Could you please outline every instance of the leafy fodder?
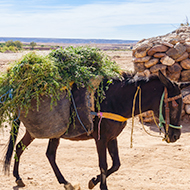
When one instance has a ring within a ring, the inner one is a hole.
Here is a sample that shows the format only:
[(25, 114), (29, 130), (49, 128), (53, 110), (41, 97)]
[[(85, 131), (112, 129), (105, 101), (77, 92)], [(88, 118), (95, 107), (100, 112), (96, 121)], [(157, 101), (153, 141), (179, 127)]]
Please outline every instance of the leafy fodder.
[[(14, 63), (12, 67), (7, 70), (7, 72), (0, 76), (0, 102), (1, 100), (0, 109), (0, 125), (5, 121), (13, 122), (15, 115), (19, 115), (20, 111), (24, 110), (27, 116), (28, 111), (31, 107), (31, 101), (32, 99), (36, 100), (37, 104), (36, 110), (39, 110), (40, 101), (43, 96), (51, 97), (51, 106), (57, 102), (61, 93), (65, 89), (64, 87), (70, 88), (70, 83), (73, 82), (77, 83), (78, 88), (83, 87), (87, 87), (91, 86), (90, 80), (97, 76), (101, 76), (105, 78), (111, 79), (114, 77), (120, 77), (119, 69), (116, 63), (111, 61), (104, 53), (96, 48), (86, 47), (68, 47), (64, 49), (59, 49), (52, 51), (48, 56), (43, 56), (37, 55), (34, 51), (26, 55), (20, 60)], [(101, 92), (97, 94), (101, 96)], [(103, 94), (103, 89), (101, 91)]]

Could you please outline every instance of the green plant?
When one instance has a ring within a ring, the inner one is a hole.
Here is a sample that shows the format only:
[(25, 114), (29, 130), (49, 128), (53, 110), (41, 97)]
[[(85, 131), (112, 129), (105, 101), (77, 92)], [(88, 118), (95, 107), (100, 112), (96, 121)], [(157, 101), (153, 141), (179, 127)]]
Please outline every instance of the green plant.
[(37, 44), (35, 42), (31, 42), (30, 45), (32, 48), (33, 50), (34, 48)]
[(17, 49), (20, 50), (23, 48), (23, 44), (19, 41), (15, 41), (14, 43)]
[(10, 47), (15, 47), (15, 49), (20, 50), (22, 49), (23, 45), (20, 41), (16, 41), (10, 40), (6, 42), (5, 41), (5, 46)]
[(49, 55), (54, 58), (55, 62), (55, 64), (58, 68), (60, 73), (60, 75), (65, 81), (65, 83), (73, 81), (79, 86), (86, 86), (86, 88), (89, 84), (89, 79), (96, 77), (98, 75), (100, 75), (106, 78), (116, 77), (120, 76), (119, 69), (118, 65), (114, 62), (111, 61), (103, 52), (96, 48), (92, 47), (84, 46), (86, 47), (80, 46), (75, 48), (71, 46), (64, 49), (61, 48), (53, 51)]
[[(37, 55), (34, 51), (24, 56), (22, 60), (18, 61), (4, 74), (0, 76), (0, 100), (3, 104), (0, 104), (0, 124), (5, 121), (13, 121), (13, 117), (18, 110), (25, 110), (26, 114), (30, 108), (31, 104), (31, 100), (34, 99), (37, 101), (37, 105), (36, 109), (39, 110), (40, 101), (40, 97), (45, 96), (51, 97), (51, 106), (56, 103), (59, 98), (61, 91), (66, 86), (70, 89), (69, 82), (75, 82), (79, 87), (90, 86), (90, 79), (100, 75), (105, 78), (120, 77), (118, 66), (100, 51), (96, 48), (82, 47), (72, 48), (74, 47), (69, 47), (65, 49), (60, 49), (52, 51), (48, 56), (43, 56)], [(101, 101), (103, 93), (103, 89), (101, 87), (98, 91), (99, 100)]]
[(4, 46), (0, 48), (0, 52), (4, 53), (4, 52), (8, 51), (17, 52), (18, 50), (15, 46), (11, 46), (7, 47), (8, 46)]
[(5, 43), (0, 43), (0, 47), (6, 46), (5, 45)]
[(40, 95), (52, 95), (52, 100), (51, 104), (59, 98), (60, 88), (63, 87), (59, 73), (57, 68), (54, 64), (53, 61), (46, 57), (39, 56), (32, 52), (23, 57), (23, 59), (15, 64), (13, 67), (8, 70), (6, 74), (2, 75), (0, 79), (0, 94), (5, 96), (0, 99), (5, 103), (1, 104), (0, 114), (0, 118), (1, 122), (8, 118), (12, 118), (11, 113), (17, 112), (18, 106), (20, 110), (25, 109), (27, 113), (27, 111), (30, 107), (30, 101), (34, 98), (38, 102), (36, 110), (38, 109), (40, 100)]

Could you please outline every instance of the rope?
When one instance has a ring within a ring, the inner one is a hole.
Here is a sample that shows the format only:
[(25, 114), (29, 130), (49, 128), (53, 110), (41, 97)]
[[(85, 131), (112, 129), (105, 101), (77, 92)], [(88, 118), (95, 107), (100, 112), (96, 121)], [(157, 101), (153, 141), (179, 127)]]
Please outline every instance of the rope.
[(152, 114), (154, 122), (159, 130), (161, 134), (162, 133), (164, 134), (166, 133), (162, 131), (162, 127), (160, 127), (156, 120), (155, 116), (153, 111), (152, 110)]
[[(12, 101), (13, 97), (13, 96), (12, 92), (13, 94), (13, 89), (9, 89), (7, 92), (0, 97), (0, 103), (3, 104), (7, 99), (7, 97), (11, 99)], [(19, 119), (20, 115), (20, 111), (18, 107), (18, 114), (17, 118), (16, 118), (12, 121), (15, 122)], [(2, 100), (3, 96), (4, 98), (2, 102)]]
[[(12, 97), (12, 93), (13, 89), (9, 89), (7, 92), (0, 97), (0, 103), (2, 103), (2, 104), (6, 101), (7, 97), (7, 94), (10, 99), (12, 99), (13, 95)], [(3, 101), (2, 100), (3, 97), (5, 97)]]
[[(151, 136), (156, 137), (160, 137), (162, 136), (154, 135), (148, 132), (145, 128), (142, 115), (141, 102), (141, 88), (139, 91), (139, 105), (140, 117), (143, 128), (146, 133)], [(157, 123), (155, 118), (154, 115), (153, 111), (152, 110), (153, 118), (153, 119), (155, 123), (159, 130), (163, 133), (160, 129), (160, 128)]]
[(88, 131), (82, 122), (78, 113), (77, 108), (75, 103), (74, 98), (71, 91), (70, 90), (71, 97), (75, 111), (78, 119), (80, 123), (88, 135), (89, 132)]
[(101, 123), (103, 116), (102, 112), (99, 112), (97, 115), (100, 117), (98, 125), (98, 140), (100, 140), (100, 131)]
[[(144, 131), (149, 135), (155, 137), (159, 137), (163, 138), (163, 137), (156, 135), (154, 135), (148, 132), (145, 128), (142, 115), (141, 102), (141, 90), (140, 86), (138, 86), (136, 92), (134, 96), (133, 102), (132, 115), (132, 121), (131, 136), (131, 141), (130, 148), (134, 147), (133, 146), (133, 137), (134, 121), (134, 115), (136, 100), (138, 93), (139, 91), (139, 107), (140, 117), (143, 128)], [(160, 130), (160, 128), (157, 123), (155, 118), (153, 114), (153, 116), (154, 121), (156, 125)]]
[(133, 146), (133, 136), (134, 122), (134, 115), (136, 100), (136, 98), (138, 94), (138, 92), (140, 89), (140, 88), (138, 85), (136, 92), (134, 96), (133, 102), (132, 113), (132, 122), (131, 135), (131, 143), (130, 148), (134, 147)]

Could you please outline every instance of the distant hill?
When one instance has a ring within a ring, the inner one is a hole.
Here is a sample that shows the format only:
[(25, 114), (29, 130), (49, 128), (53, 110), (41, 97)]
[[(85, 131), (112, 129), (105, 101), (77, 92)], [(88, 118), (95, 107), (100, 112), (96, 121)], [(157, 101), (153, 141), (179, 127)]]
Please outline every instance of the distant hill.
[(104, 39), (76, 39), (52, 38), (33, 38), (15, 37), (0, 37), (0, 42), (5, 42), (10, 40), (17, 41), (17, 40), (22, 42), (28, 43), (32, 42), (41, 43), (60, 43), (77, 44), (87, 44), (91, 43), (100, 44), (133, 44), (138, 42), (135, 40), (122, 40)]

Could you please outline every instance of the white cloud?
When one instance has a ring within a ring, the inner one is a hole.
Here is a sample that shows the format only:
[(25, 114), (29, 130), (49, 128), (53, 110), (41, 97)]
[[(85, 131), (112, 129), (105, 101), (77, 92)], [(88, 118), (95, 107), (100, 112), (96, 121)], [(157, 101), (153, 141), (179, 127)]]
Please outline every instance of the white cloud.
[(0, 5), (0, 24), (1, 28), (0, 32), (0, 36), (19, 36), (42, 37), (49, 37), (92, 38), (109, 38), (117, 38), (119, 35), (118, 27), (129, 25), (150, 24), (171, 24), (184, 22), (186, 17), (190, 16), (189, 10), (190, 4), (190, 0), (175, 0), (163, 1), (138, 0), (127, 2), (105, 3), (89, 4), (78, 6), (63, 6), (58, 8), (56, 5), (51, 8), (37, 6), (35, 10), (18, 10), (14, 13), (14, 7), (7, 3)]

